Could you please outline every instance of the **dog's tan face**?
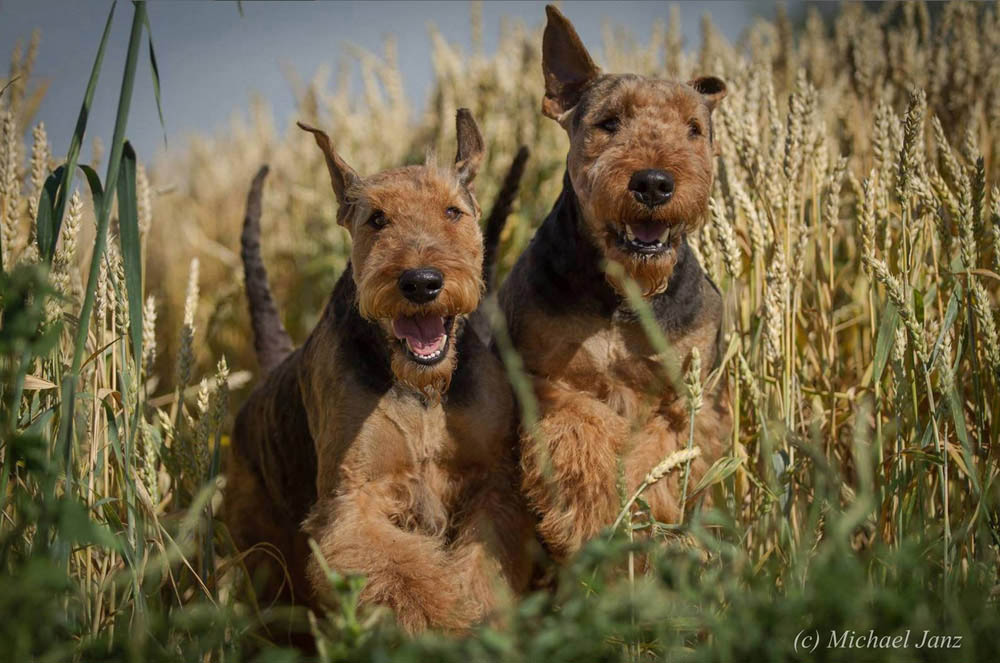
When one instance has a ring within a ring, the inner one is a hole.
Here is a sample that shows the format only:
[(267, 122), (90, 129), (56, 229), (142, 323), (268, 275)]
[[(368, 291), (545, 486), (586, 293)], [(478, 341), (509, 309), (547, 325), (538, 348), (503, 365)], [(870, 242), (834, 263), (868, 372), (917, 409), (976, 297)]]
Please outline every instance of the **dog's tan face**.
[(325, 134), (310, 128), (324, 152), (339, 202), (338, 221), (348, 229), (353, 240), (351, 262), (358, 293), (358, 308), (363, 317), (378, 324), (384, 332), (396, 379), (420, 392), (440, 394), (447, 390), (456, 363), (455, 340), (467, 316), (476, 310), (482, 295), (483, 242), (479, 226), (480, 208), (470, 187), (483, 156), (483, 142), (474, 121), (467, 112), (460, 112), (458, 120), (459, 150), (454, 167), (444, 168), (431, 164), (393, 169), (365, 178), (358, 177), (333, 151)]
[(712, 110), (726, 93), (725, 84), (714, 76), (682, 83), (632, 75), (603, 75), (595, 65), (567, 19), (550, 6), (543, 44), (543, 70), (547, 87), (542, 112), (560, 122), (571, 138), (567, 170), (581, 206), (586, 231), (606, 259), (622, 264), (629, 275), (639, 283), (647, 297), (665, 290), (676, 261), (676, 251), (684, 234), (695, 230), (705, 216), (713, 178)]

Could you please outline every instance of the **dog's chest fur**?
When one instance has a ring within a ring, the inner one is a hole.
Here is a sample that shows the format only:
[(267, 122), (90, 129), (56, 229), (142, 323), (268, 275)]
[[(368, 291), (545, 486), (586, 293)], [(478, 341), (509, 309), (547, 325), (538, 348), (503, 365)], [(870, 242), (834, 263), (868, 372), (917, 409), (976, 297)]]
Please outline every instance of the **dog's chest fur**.
[[(427, 404), (406, 387), (396, 385), (384, 394), (365, 393), (344, 398), (341, 403), (343, 415), (332, 423), (318, 417), (318, 425), (334, 426), (315, 437), (331, 449), (318, 449), (319, 458), (337, 456), (343, 459), (337, 468), (319, 467), (318, 486), (320, 494), (355, 490), (369, 483), (390, 479), (395, 487), (395, 508), (391, 518), (403, 529), (434, 534), (444, 533), (454, 513), (461, 505), (463, 493), (486, 476), (489, 470), (500, 462), (502, 449), (510, 444), (509, 434), (511, 409), (507, 410), (507, 424), (502, 426), (499, 418), (473, 414), (487, 411), (483, 402)], [(363, 420), (359, 418), (363, 412), (370, 412)], [(501, 402), (501, 409), (512, 405)]]
[[(654, 414), (666, 415), (679, 405), (677, 392), (670, 383), (661, 356), (656, 353), (645, 332), (635, 320), (602, 319), (595, 316), (577, 315), (567, 319), (535, 318), (527, 321), (522, 333), (526, 369), (531, 373), (567, 390), (589, 394), (608, 405), (621, 416), (636, 424)], [(698, 324), (682, 334), (666, 334), (675, 361), (689, 356), (692, 347), (698, 347), (702, 354), (704, 378), (715, 359), (715, 326), (708, 315), (700, 315)], [(551, 338), (559, 338), (560, 342), (551, 344)]]
[[(474, 393), (472, 402), (428, 404), (405, 386), (395, 385), (381, 396), (371, 392), (344, 397), (344, 415), (338, 418), (332, 444), (349, 445), (363, 456), (359, 465), (348, 463), (353, 467), (364, 467), (370, 478), (395, 474), (419, 474), (425, 472), (443, 472), (450, 475), (488, 466), (506, 432), (497, 417), (475, 416), (474, 411), (485, 413), (487, 404), (479, 401)], [(355, 420), (362, 412), (371, 412), (367, 417)]]
[[(635, 314), (612, 289), (599, 268), (600, 256), (579, 231), (579, 210), (568, 182), (563, 194), (502, 288), (501, 299), (516, 344), (530, 373), (562, 389), (592, 395), (634, 424), (659, 413), (681, 423), (677, 413), (683, 410), (660, 359)], [(722, 299), (714, 285), (708, 280), (690, 249), (683, 241), (678, 248), (678, 259), (666, 291), (648, 300), (656, 324), (667, 340), (674, 362), (685, 362), (694, 346), (700, 350), (704, 379), (716, 361), (716, 342), (722, 311)]]
[(388, 479), (412, 486), (421, 496), (414, 509), (451, 510), (464, 488), (498, 464), (512, 445), (513, 400), (501, 365), (468, 327), (456, 341), (457, 364), (447, 393), (440, 399), (428, 399), (393, 379), (384, 352), (385, 341), (374, 326), (360, 319), (353, 308), (337, 311), (318, 327), (304, 349), (306, 355), (300, 380), (311, 436), (315, 440), (317, 461), (317, 490), (320, 495), (342, 492), (375, 481)]

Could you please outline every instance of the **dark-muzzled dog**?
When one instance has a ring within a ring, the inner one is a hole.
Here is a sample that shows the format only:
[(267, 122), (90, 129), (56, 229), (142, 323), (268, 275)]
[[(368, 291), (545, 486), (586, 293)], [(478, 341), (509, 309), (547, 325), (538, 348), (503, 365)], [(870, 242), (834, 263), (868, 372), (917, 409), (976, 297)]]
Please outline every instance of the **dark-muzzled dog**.
[[(629, 74), (605, 75), (594, 63), (569, 21), (551, 5), (543, 40), (544, 114), (560, 123), (571, 139), (562, 194), (503, 286), (499, 297), (513, 341), (534, 381), (540, 416), (536, 429), (522, 432), (523, 491), (539, 519), (538, 530), (553, 557), (562, 561), (603, 528), (611, 525), (623, 504), (618, 489), (621, 466), (627, 495), (632, 493), (652, 468), (673, 452), (687, 447), (690, 424), (684, 399), (666, 375), (662, 363), (623, 294), (623, 281), (609, 277), (605, 265), (613, 261), (638, 285), (683, 371), (688, 369), (693, 348), (700, 352), (703, 381), (717, 359), (723, 304), (716, 286), (706, 277), (687, 243), (686, 235), (700, 226), (707, 208), (713, 177), (712, 110), (727, 92), (720, 79), (708, 76), (683, 83)], [(703, 453), (690, 468), (694, 484), (722, 451), (732, 423), (724, 385), (704, 396), (705, 404), (695, 417), (694, 442)], [(681, 516), (681, 480), (675, 473), (644, 492), (654, 519), (673, 523)]]

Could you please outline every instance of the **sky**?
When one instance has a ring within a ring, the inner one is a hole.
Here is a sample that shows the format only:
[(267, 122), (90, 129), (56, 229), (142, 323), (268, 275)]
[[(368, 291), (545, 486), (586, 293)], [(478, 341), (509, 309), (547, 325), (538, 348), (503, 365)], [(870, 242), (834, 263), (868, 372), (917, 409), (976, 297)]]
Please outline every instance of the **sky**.
[[(144, 37), (127, 133), (141, 159), (149, 161), (163, 150), (180, 149), (187, 134), (214, 133), (227, 127), (234, 112), (244, 112), (255, 93), (270, 103), (278, 128), (293, 121), (294, 98), (285, 73), (288, 67), (308, 81), (321, 65), (334, 70), (349, 43), (379, 52), (386, 35), (395, 36), (407, 94), (421, 107), (432, 82), (431, 46), (428, 27), (432, 24), (451, 41), (471, 51), (470, 6), (466, 0), (382, 2), (242, 2), (242, 17), (236, 2), (171, 1), (149, 2), (148, 11), (159, 72), (167, 144), (157, 114), (148, 54)], [(0, 47), (4, 63), (18, 38), (27, 43), (33, 28), (42, 30), (34, 80), (48, 79), (50, 88), (35, 120), (44, 121), (55, 155), (66, 153), (111, 2), (93, 0), (0, 0)], [(601, 45), (601, 26), (607, 22), (624, 27), (645, 42), (656, 19), (667, 20), (671, 2), (609, 2), (565, 0), (559, 7), (573, 22), (585, 43), (596, 49)], [(132, 3), (118, 2), (87, 132), (110, 143), (133, 11)], [(774, 4), (758, 0), (754, 2), (679, 2), (686, 48), (698, 48), (700, 17), (707, 12), (724, 35), (735, 40), (755, 15), (774, 17)], [(496, 50), (501, 16), (523, 21), (527, 26), (540, 26), (544, 18), (544, 2), (487, 1), (483, 5), (484, 44), (487, 54)], [(89, 137), (82, 155), (91, 154)]]

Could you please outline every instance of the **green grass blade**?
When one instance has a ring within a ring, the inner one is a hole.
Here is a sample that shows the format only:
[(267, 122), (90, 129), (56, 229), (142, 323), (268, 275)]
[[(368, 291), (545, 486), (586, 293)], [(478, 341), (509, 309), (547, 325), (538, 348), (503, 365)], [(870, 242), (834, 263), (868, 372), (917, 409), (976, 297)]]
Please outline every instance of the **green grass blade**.
[(717, 460), (702, 477), (691, 492), (690, 499), (694, 499), (698, 495), (707, 488), (715, 484), (723, 481), (733, 474), (743, 463), (744, 459), (739, 457), (727, 456), (723, 456)]
[[(67, 472), (67, 484), (72, 466), (72, 434), (75, 400), (75, 391), (85, 351), (90, 319), (93, 310), (100, 265), (106, 246), (112, 199), (109, 194), (102, 197), (96, 224), (97, 228), (86, 288), (79, 318), (80, 322), (76, 331), (72, 366), (63, 381), (63, 408), (60, 418), (60, 445)], [(124, 144), (124, 139), (134, 83), (139, 44), (146, 13), (145, 2), (136, 2), (118, 106), (112, 147), (104, 189), (110, 191), (116, 189)]]
[(961, 288), (956, 288), (952, 292), (946, 312), (944, 320), (941, 326), (941, 331), (935, 341), (930, 358), (928, 361), (928, 366), (933, 366), (937, 360), (938, 355), (945, 335), (952, 326), (957, 316), (961, 294)]
[(972, 444), (968, 436), (968, 430), (963, 411), (962, 400), (953, 384), (947, 395), (948, 405), (954, 425), (956, 434), (959, 439), (962, 449), (962, 454), (966, 467), (968, 476), (972, 484), (974, 494), (978, 497), (981, 493), (980, 484), (972, 451)]
[(872, 381), (873, 385), (879, 383), (895, 340), (895, 334), (899, 319), (898, 309), (890, 302), (887, 306), (879, 328), (874, 357), (874, 367)]
[(95, 91), (117, 2), (114, 2), (110, 10), (94, 62), (70, 145), (66, 160), (66, 167), (55, 200), (52, 218), (53, 231), (51, 245), (55, 247), (69, 194), (70, 185), (75, 169), (86, 128)]
[(86, 178), (91, 191), (96, 217), (103, 204), (104, 191), (102, 183), (99, 176), (93, 168), (87, 165), (80, 165), (79, 167), (83, 172)]
[(163, 131), (164, 145), (167, 146), (167, 137), (161, 102), (160, 79), (157, 61), (153, 44), (151, 27), (147, 15), (145, 21), (145, 26), (147, 31), (148, 47), (154, 92), (160, 124)]
[[(36, 240), (40, 254), (47, 263), (51, 263), (56, 247), (58, 236), (58, 229), (55, 223), (56, 216), (54, 205), (60, 187), (66, 177), (67, 164), (63, 164), (48, 177), (43, 188), (40, 199), (36, 219)], [(90, 188), (94, 204), (95, 216), (99, 213), (103, 197), (103, 187), (100, 179), (96, 172), (89, 166), (82, 164), (78, 166), (84, 173)]]
[[(139, 379), (141, 372), (143, 315), (141, 254), (138, 221), (136, 186), (136, 155), (130, 143), (125, 141), (117, 187), (120, 245), (124, 268), (126, 296), (129, 310), (129, 336), (131, 340), (133, 364), (135, 372), (134, 379)], [(124, 455), (127, 474), (132, 476), (136, 458), (135, 449), (142, 408), (140, 402), (131, 414), (123, 413), (130, 420)], [(126, 493), (126, 502), (128, 506), (128, 524), (129, 540), (138, 547), (135, 537), (137, 509), (135, 501), (136, 492), (134, 479), (129, 476)], [(131, 390), (130, 371), (122, 370), (124, 388)], [(141, 389), (136, 391), (142, 399)], [(126, 362), (123, 355), (123, 368)]]
[(143, 306), (142, 297), (140, 240), (139, 236), (136, 185), (136, 155), (130, 143), (125, 142), (117, 190), (120, 247), (124, 266), (126, 291), (129, 310), (129, 329), (136, 368), (141, 365), (142, 349)]
[(36, 225), (36, 240), (40, 254), (45, 261), (50, 263), (55, 250), (56, 242), (56, 233), (53, 202), (56, 198), (58, 189), (66, 171), (65, 166), (61, 166), (49, 175), (44, 184), (39, 202), (35, 221)]

